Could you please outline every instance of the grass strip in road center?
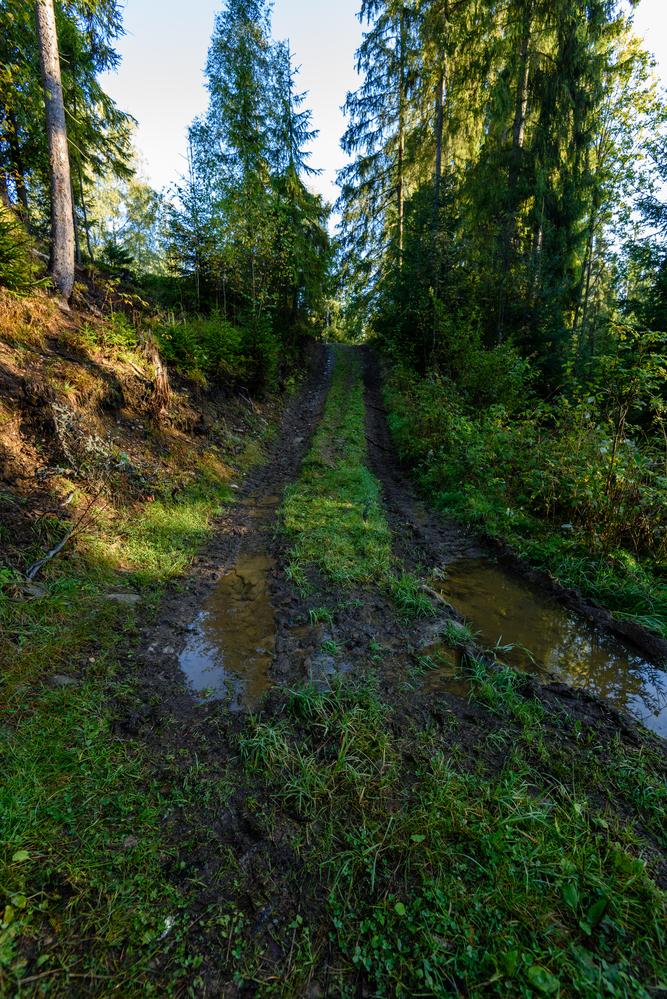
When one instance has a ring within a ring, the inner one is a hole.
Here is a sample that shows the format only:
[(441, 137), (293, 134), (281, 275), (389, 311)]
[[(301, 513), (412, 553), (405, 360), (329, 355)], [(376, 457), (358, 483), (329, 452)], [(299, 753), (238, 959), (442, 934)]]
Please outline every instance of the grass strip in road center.
[(336, 347), (332, 383), (321, 423), (297, 481), (286, 492), (283, 507), (283, 523), (292, 543), (289, 570), (293, 581), (303, 589), (308, 589), (308, 571), (314, 567), (342, 588), (375, 585), (389, 592), (402, 610), (414, 614), (431, 614), (432, 606), (415, 578), (402, 572), (391, 548), (391, 532), (382, 506), (379, 483), (366, 464), (365, 406), (360, 353), (350, 348)]

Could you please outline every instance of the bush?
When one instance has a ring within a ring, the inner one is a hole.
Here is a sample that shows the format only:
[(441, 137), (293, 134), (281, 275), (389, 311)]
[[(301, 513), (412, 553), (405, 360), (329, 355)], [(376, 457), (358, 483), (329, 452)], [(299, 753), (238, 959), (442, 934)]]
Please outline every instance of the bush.
[(35, 267), (30, 254), (31, 247), (28, 236), (23, 226), (12, 210), (0, 203), (0, 284), (12, 291), (23, 293), (30, 291), (36, 285)]
[(261, 391), (275, 389), (278, 378), (280, 355), (280, 344), (273, 330), (270, 318), (253, 319), (244, 324), (234, 325), (217, 313), (208, 318), (194, 317), (159, 327), (155, 332), (162, 357), (187, 377), (201, 381), (209, 380), (232, 387), (243, 386), (252, 391)]
[(236, 385), (247, 380), (252, 365), (248, 353), (248, 346), (243, 330), (217, 315), (207, 318), (191, 318), (159, 327), (155, 332), (163, 358), (187, 377), (198, 379), (211, 378)]

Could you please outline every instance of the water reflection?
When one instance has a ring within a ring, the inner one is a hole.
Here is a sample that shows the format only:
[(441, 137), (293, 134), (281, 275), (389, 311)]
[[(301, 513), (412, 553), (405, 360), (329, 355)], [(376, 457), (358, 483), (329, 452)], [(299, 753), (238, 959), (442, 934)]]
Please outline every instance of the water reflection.
[(271, 684), (269, 672), (275, 649), (275, 616), (269, 593), (269, 577), (275, 563), (266, 555), (249, 554), (241, 557), (232, 571), (221, 579), (193, 625), (192, 633), (180, 658), (180, 666), (187, 676), (189, 684), (196, 694), (206, 700), (229, 700), (230, 710), (255, 709)]
[(596, 629), (584, 619), (566, 610), (555, 600), (530, 588), (527, 584), (495, 565), (483, 560), (466, 560), (449, 565), (447, 577), (438, 584), (438, 589), (470, 623), (484, 644), (491, 646), (498, 644), (514, 647), (502, 653), (502, 658), (517, 668), (543, 674), (551, 674), (573, 685), (587, 690), (618, 708), (627, 710), (655, 732), (667, 738), (667, 672), (653, 665), (616, 639)]

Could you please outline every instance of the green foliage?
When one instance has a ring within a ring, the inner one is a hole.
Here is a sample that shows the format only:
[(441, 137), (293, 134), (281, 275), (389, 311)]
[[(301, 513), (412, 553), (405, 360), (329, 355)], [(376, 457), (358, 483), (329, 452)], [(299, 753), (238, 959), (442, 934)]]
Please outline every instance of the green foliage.
[(30, 241), (23, 226), (12, 210), (0, 205), (0, 285), (18, 293), (26, 293), (34, 287), (36, 282), (35, 268), (30, 255), (31, 246)]
[(170, 210), (170, 260), (197, 311), (216, 310), (247, 329), (255, 337), (257, 358), (267, 365), (261, 379), (270, 383), (281, 347), (293, 348), (319, 321), (329, 263), (328, 210), (320, 197), (309, 191), (302, 178), (315, 172), (308, 164), (307, 145), (315, 135), (303, 95), (296, 92), (296, 72), (288, 45), (271, 41), (268, 5), (262, 0), (229, 0), (216, 19), (207, 65), (209, 108), (205, 117), (194, 122), (190, 130), (189, 174), (179, 189), (179, 203)]
[[(152, 773), (144, 746), (117, 735), (115, 714), (120, 702), (132, 711), (137, 698), (132, 669), (120, 669), (120, 655), (137, 635), (138, 617), (135, 608), (108, 600), (108, 594), (133, 586), (148, 611), (157, 606), (165, 586), (179, 578), (211, 533), (215, 516), (231, 496), (222, 467), (205, 460), (197, 469), (192, 484), (172, 495), (182, 470), (175, 467), (155, 499), (140, 510), (119, 500), (98, 523), (90, 522), (74, 544), (48, 566), (39, 581), (40, 593), (31, 599), (22, 590), (23, 577), (0, 565), (0, 616), (3, 724), (0, 756), (0, 995), (32, 991), (33, 973), (55, 994), (72, 995), (100, 981), (124, 995), (163, 994), (175, 987), (181, 965), (171, 963), (165, 987), (155, 984), (154, 957), (176, 947), (191, 925), (182, 893), (170, 870), (173, 853), (165, 835), (165, 819), (191, 795), (199, 801), (204, 793), (222, 793), (194, 774), (169, 781)], [(26, 558), (37, 557), (62, 533), (62, 524), (43, 521)], [(245, 469), (256, 459), (257, 440), (235, 459)], [(71, 682), (59, 686), (56, 675), (65, 674)], [(189, 946), (185, 966), (197, 957)]]
[(248, 372), (248, 359), (244, 351), (244, 338), (243, 331), (217, 315), (204, 319), (191, 318), (159, 326), (156, 331), (161, 353), (165, 360), (190, 377), (201, 377), (206, 376), (234, 382), (242, 381)]
[[(656, 343), (649, 338), (642, 368), (642, 346), (633, 340), (625, 362), (621, 354), (609, 358), (602, 370), (615, 373), (598, 394), (559, 399), (550, 406), (535, 400), (518, 409), (520, 382), (511, 381), (507, 401), (480, 408), (451, 380), (434, 374), (425, 381), (399, 368), (393, 372), (387, 392), (391, 426), (402, 456), (418, 470), (420, 481), (443, 510), (498, 537), (505, 537), (534, 562), (553, 571), (564, 584), (576, 586), (619, 613), (637, 618), (663, 632), (667, 627), (667, 598), (660, 568), (667, 554), (667, 538), (663, 529), (667, 516), (664, 456), (649, 440), (642, 440), (641, 427), (630, 428), (629, 415), (644, 420), (656, 390), (656, 379), (664, 378), (664, 358), (647, 348)], [(474, 357), (470, 358), (471, 372), (460, 381), (470, 386), (487, 369), (483, 359), (476, 372)]]
[[(120, 6), (113, 0), (77, 0), (71, 3), (55, 5), (65, 106), (68, 112), (67, 124), (72, 170), (74, 204), (81, 233), (87, 232), (89, 220), (86, 210), (86, 188), (92, 180), (108, 171), (127, 177), (130, 173), (130, 119), (115, 104), (100, 85), (99, 75), (117, 66), (119, 58), (113, 46), (122, 33)], [(14, 206), (19, 209), (25, 222), (41, 233), (46, 233), (49, 219), (43, 207), (48, 204), (49, 176), (47, 140), (44, 125), (44, 98), (39, 66), (38, 44), (32, 7), (20, 0), (5, 0), (2, 6), (3, 32), (0, 41), (0, 136), (0, 177)]]
[(279, 346), (268, 322), (255, 321), (244, 325), (235, 325), (215, 313), (207, 318), (192, 317), (157, 326), (155, 331), (163, 358), (192, 380), (206, 380), (230, 386), (242, 386), (255, 390), (276, 388), (279, 365)]
[[(30, 940), (43, 950), (39, 971), (50, 977), (75, 963), (78, 976), (116, 975), (119, 982), (131, 982), (183, 904), (177, 891), (164, 876), (163, 814), (170, 805), (130, 748), (113, 737), (106, 714), (104, 684), (88, 682), (83, 689), (45, 692), (25, 719), (20, 697), (4, 713), (6, 725), (1, 752), (0, 829), (3, 847), (0, 863), (3, 902), (0, 920), (0, 991), (7, 995), (19, 993), (26, 963), (21, 941)], [(88, 942), (79, 959), (74, 956), (72, 941), (85, 936)]]

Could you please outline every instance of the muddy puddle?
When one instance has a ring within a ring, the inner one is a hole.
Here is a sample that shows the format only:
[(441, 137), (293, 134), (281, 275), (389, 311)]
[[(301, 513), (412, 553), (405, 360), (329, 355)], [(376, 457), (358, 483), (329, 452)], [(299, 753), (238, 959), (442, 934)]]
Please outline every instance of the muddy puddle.
[[(180, 665), (195, 696), (204, 701), (225, 700), (232, 711), (257, 708), (263, 696), (272, 685), (269, 672), (275, 652), (276, 624), (269, 588), (269, 581), (275, 566), (273, 559), (264, 552), (242, 550), (233, 568), (221, 578), (192, 625), (187, 643), (179, 658)], [(247, 512), (253, 531), (261, 531), (271, 523), (280, 499), (277, 495), (257, 500), (241, 500), (240, 504)]]
[(269, 556), (248, 554), (240, 557), (234, 568), (220, 580), (192, 626), (188, 642), (180, 657), (180, 665), (193, 692), (202, 700), (228, 700), (230, 710), (255, 709), (271, 684), (269, 672), (275, 649), (275, 616), (269, 593), (269, 576), (275, 565)]
[(586, 690), (618, 708), (629, 712), (648, 728), (667, 738), (667, 671), (653, 665), (632, 649), (565, 608), (550, 596), (534, 591), (529, 585), (496, 565), (484, 560), (464, 560), (448, 566), (445, 577), (438, 582), (438, 590), (468, 622), (482, 644), (492, 648), (499, 646), (499, 657), (516, 668), (535, 673), (543, 678), (556, 679)]

